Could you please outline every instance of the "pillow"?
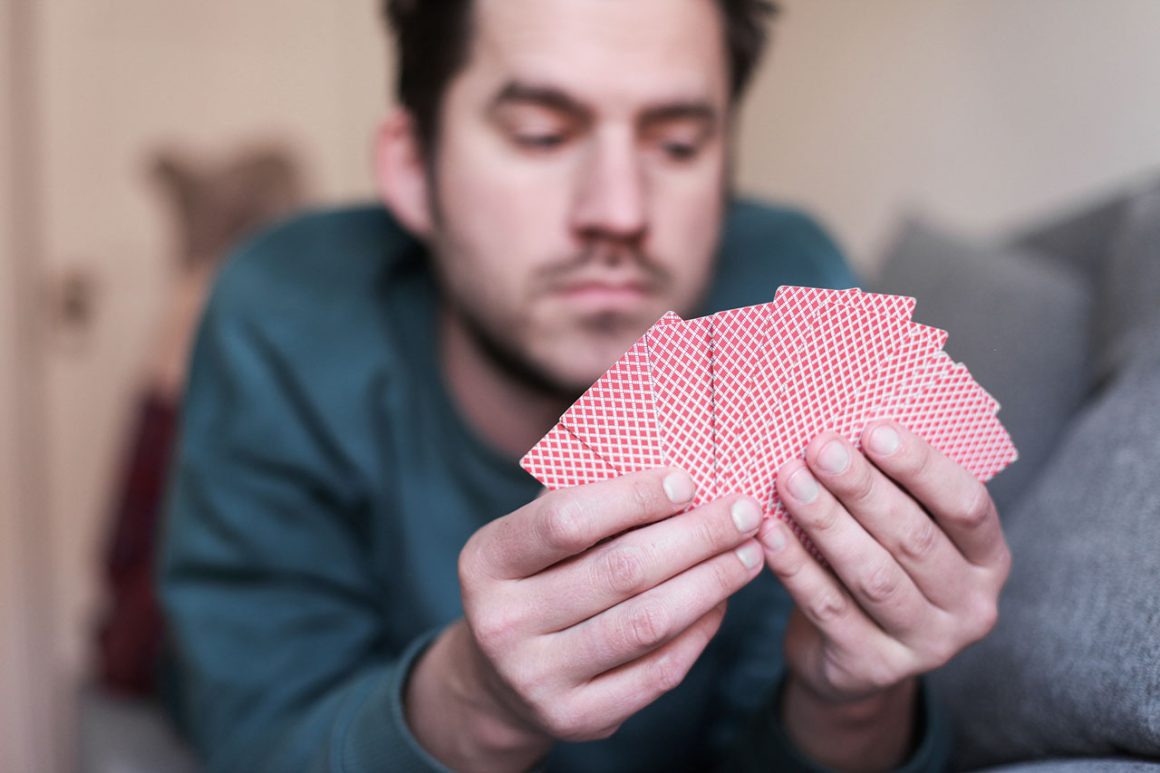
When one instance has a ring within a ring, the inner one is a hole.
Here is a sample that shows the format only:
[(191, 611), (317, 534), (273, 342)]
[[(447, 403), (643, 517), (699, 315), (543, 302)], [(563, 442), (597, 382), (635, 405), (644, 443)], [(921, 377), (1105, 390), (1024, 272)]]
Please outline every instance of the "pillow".
[(1137, 188), (1130, 186), (1116, 191), (1113, 195), (1103, 198), (1017, 232), (1011, 241), (1014, 247), (1052, 256), (1053, 260), (1084, 275), (1086, 280), (1094, 284), (1106, 259), (1115, 234), (1132, 199), (1137, 194)]
[(1081, 273), (1030, 250), (979, 243), (946, 234), (917, 221), (905, 225), (888, 254), (875, 290), (914, 296), (917, 300), (915, 320), (948, 330), (947, 353), (966, 364), (977, 381), (1002, 403), (1001, 417), (1021, 455), (1019, 460), (990, 483), (989, 488), (1002, 514), (1012, 505), (1050, 455), (1064, 426), (1080, 405), (1089, 388), (1088, 333), (1091, 292)]
[(1099, 278), (1095, 312), (1095, 349), (1098, 353), (1097, 376), (1107, 377), (1132, 358), (1135, 352), (1154, 343), (1155, 320), (1160, 316), (1160, 185), (1138, 194), (1130, 201), (1122, 222), (1111, 243), (1111, 248)]
[[(1160, 757), (1160, 475), (1160, 352), (1154, 351), (1125, 367), (1100, 397), (1078, 416), (1064, 437), (1060, 449), (1008, 521), (1007, 534), (1014, 558), (1011, 577), (1000, 603), (1000, 621), (991, 635), (930, 676), (933, 690), (950, 713), (958, 736), (956, 765), (969, 767), (1050, 756), (1127, 754)], [(1160, 339), (1160, 325), (1149, 332)]]

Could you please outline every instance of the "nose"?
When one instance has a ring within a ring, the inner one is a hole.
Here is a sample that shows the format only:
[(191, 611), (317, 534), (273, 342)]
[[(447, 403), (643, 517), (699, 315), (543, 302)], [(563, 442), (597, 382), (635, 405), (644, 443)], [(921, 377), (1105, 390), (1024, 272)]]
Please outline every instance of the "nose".
[(647, 229), (647, 182), (631, 136), (610, 133), (605, 136), (593, 138), (591, 148), (579, 172), (572, 215), (573, 227), (578, 235), (585, 239), (602, 238), (620, 242), (637, 242), (643, 237)]

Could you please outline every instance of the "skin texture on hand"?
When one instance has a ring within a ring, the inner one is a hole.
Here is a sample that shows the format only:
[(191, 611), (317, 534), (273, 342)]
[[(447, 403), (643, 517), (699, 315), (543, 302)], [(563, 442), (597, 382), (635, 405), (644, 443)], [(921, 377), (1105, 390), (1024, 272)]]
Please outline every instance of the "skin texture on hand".
[(824, 433), (809, 444), (804, 459), (788, 462), (779, 472), (778, 491), (786, 508), (828, 561), (828, 569), (809, 555), (782, 522), (768, 521), (760, 531), (767, 564), (780, 579), (797, 604), (786, 631), (785, 653), (789, 674), (782, 707), (788, 733), (803, 752), (826, 764), (843, 769), (881, 769), (903, 762), (912, 742), (916, 676), (943, 665), (965, 647), (987, 635), (996, 622), (999, 593), (1009, 573), (1010, 555), (994, 505), (984, 487), (961, 467), (894, 422), (873, 422), (862, 436), (863, 453), (833, 433)]
[(732, 496), (683, 513), (695, 493), (692, 481), (683, 471), (661, 468), (548, 494), (478, 530), (460, 555), (460, 586), (466, 617), (448, 628), (418, 662), (410, 679), (405, 700), (409, 724), (418, 739), (434, 756), (455, 769), (491, 770), (527, 768), (544, 756), (556, 740), (580, 741), (608, 737), (631, 716), (680, 683), (720, 626), (727, 599), (762, 571), (762, 550), (755, 538), (761, 514), (753, 500)]

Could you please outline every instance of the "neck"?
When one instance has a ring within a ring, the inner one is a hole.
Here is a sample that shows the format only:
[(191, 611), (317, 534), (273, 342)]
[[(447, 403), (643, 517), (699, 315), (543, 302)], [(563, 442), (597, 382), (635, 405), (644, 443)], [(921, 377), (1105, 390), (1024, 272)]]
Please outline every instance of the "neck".
[(536, 389), (513, 376), (483, 350), (464, 327), (462, 320), (445, 308), (441, 309), (439, 331), (439, 356), (450, 394), (460, 413), (476, 433), (501, 453), (517, 458), (527, 452), (555, 423), (570, 403), (567, 398)]

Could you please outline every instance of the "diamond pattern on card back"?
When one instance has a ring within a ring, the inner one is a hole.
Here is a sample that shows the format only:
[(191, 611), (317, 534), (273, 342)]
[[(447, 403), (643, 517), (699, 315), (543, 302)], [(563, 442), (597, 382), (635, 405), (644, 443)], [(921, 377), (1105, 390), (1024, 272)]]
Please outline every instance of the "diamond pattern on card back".
[(596, 454), (562, 425), (557, 423), (520, 461), (522, 467), (548, 488), (553, 490), (587, 484), (615, 477), (620, 474), (610, 464)]
[(684, 321), (670, 311), (646, 335), (660, 438), (666, 463), (686, 470), (697, 484), (697, 494), (693, 504), (698, 506), (716, 498), (716, 471), (713, 411), (712, 348), (712, 321), (706, 317)]
[(623, 474), (661, 466), (665, 463), (661, 446), (650, 375), (646, 338), (642, 337), (575, 403), (561, 416), (561, 422), (594, 451)]

